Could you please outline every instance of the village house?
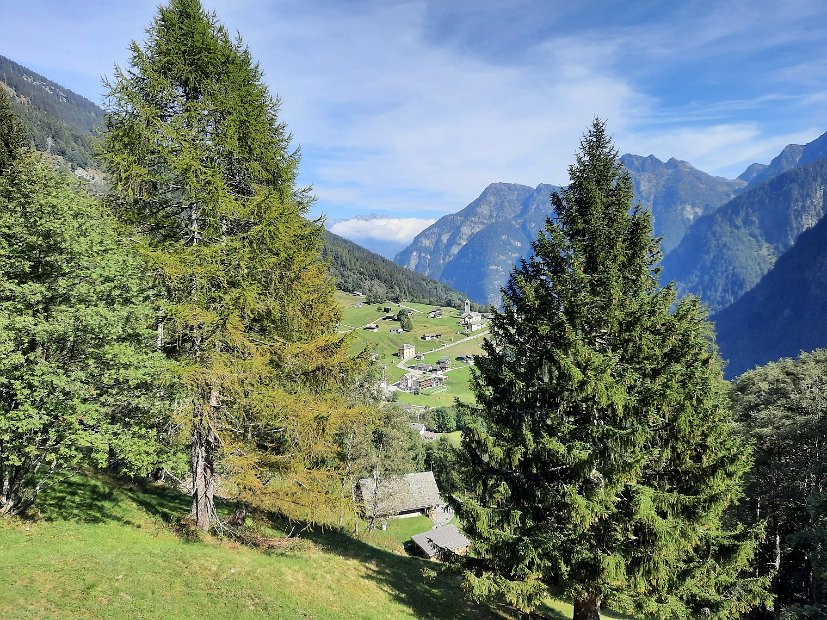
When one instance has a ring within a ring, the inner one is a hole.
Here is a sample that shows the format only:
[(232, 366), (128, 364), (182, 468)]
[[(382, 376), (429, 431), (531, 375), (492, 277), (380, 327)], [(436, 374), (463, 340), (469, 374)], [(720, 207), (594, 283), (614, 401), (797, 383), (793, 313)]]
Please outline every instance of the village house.
[(446, 377), (439, 375), (421, 375), (410, 373), (402, 376), (399, 381), (398, 385), (400, 390), (411, 392), (415, 392), (432, 387), (438, 387), (444, 385), (446, 381)]
[(434, 509), (444, 504), (432, 472), (426, 471), (376, 480), (372, 478), (359, 479), (358, 487), (365, 518), (411, 517), (421, 515), (430, 515)]
[(416, 353), (414, 345), (408, 343), (404, 343), (398, 350), (398, 354), (400, 358), (404, 361), (413, 357), (417, 354)]
[(426, 333), (421, 336), (421, 340), (428, 341), (437, 340), (442, 337), (440, 336), (443, 334), (431, 333)]
[(372, 323), (370, 324), (363, 326), (363, 330), (374, 331), (378, 331), (380, 327), (376, 324)]
[(446, 552), (462, 555), (466, 555), (471, 542), (455, 525), (450, 524), (415, 535), (411, 537), (412, 547), (418, 554), (426, 558), (439, 560), (443, 558)]
[(424, 440), (429, 441), (435, 441), (439, 436), (435, 433), (427, 430), (426, 426), (421, 423), (415, 422), (410, 424), (411, 429), (417, 434)]
[(459, 324), (463, 326), (466, 332), (473, 332), (483, 328), (483, 321), (481, 313), (471, 312), (463, 317)]
[(441, 308), (435, 308), (429, 312), (428, 315), (429, 318), (434, 319), (442, 318), (443, 314), (443, 312)]
[(450, 359), (447, 357), (443, 357), (438, 360), (437, 365), (438, 369), (441, 370), (445, 370), (449, 367), (450, 363)]

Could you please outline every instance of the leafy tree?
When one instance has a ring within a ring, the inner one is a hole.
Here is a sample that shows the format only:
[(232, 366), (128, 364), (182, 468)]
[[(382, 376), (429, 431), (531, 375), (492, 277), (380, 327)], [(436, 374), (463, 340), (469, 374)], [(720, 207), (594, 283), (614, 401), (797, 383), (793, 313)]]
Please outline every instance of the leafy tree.
[(295, 187), (299, 154), (289, 148), (291, 137), (278, 117), (279, 101), (270, 95), (248, 50), (194, 0), (173, 0), (159, 9), (143, 47), (133, 42), (129, 69), (117, 68), (110, 89), (102, 156), (112, 180), (114, 210), (146, 236), (145, 256), (164, 292), (158, 308), (159, 345), (180, 364), (185, 396), (180, 402), (181, 425), (189, 429), (193, 486), (192, 520), (204, 530), (217, 521), (213, 498), (218, 467), (239, 500), (284, 508), (284, 502), (311, 513), (336, 486), (334, 429), (350, 415), (344, 398), (362, 369), (361, 363), (347, 356), (347, 343), (334, 331), (340, 317), (332, 282), (320, 257), (325, 235), (320, 222), (305, 219), (310, 199), (307, 191)]
[[(353, 511), (354, 530), (358, 533), (360, 511), (357, 502), (357, 486), (360, 479), (373, 478), (377, 487), (386, 478), (423, 470), (425, 455), (420, 438), (410, 427), (408, 416), (404, 411), (391, 405), (379, 411), (367, 409), (363, 417), (355, 419), (341, 427), (338, 438), (342, 462), (345, 466), (342, 481), (342, 496), (351, 499), (350, 505)], [(376, 525), (372, 520), (368, 527), (372, 528)]]
[(426, 426), (435, 432), (440, 433), (446, 433), (453, 432), (459, 429), (459, 419), (456, 407), (440, 407), (429, 410), (426, 414)]
[(400, 320), (401, 327), (405, 332), (409, 332), (413, 330), (413, 323), (410, 314), (405, 313)]
[(772, 585), (774, 607), (762, 615), (769, 617), (801, 618), (822, 617), (827, 609), (827, 444), (827, 349), (811, 353), (802, 353), (797, 360), (783, 359), (746, 373), (735, 380), (733, 387), (734, 407), (748, 437), (755, 446), (755, 466), (748, 476), (747, 497), (743, 511), (755, 520), (766, 520), (765, 537), (759, 547), (756, 564), (759, 570), (775, 569)]
[(140, 265), (128, 245), (117, 236), (115, 224), (100, 205), (80, 190), (76, 181), (56, 172), (34, 152), (21, 152), (0, 178), (0, 514), (17, 514), (29, 508), (44, 486), (90, 462), (102, 467), (116, 463), (124, 473), (144, 474), (164, 463), (158, 437), (169, 418), (158, 395), (164, 373), (164, 357), (152, 353), (153, 316)]
[(582, 140), (576, 163), (569, 168), (570, 186), (552, 197), (553, 214), (533, 246), (533, 255), (514, 270), (503, 293), (503, 310), (496, 313), (471, 383), (478, 404), (470, 408), (477, 418), (462, 434), (467, 493), (456, 498), (456, 511), (474, 544), (480, 561), (469, 575), (470, 586), (479, 595), (499, 593), (521, 608), (531, 609), (548, 593), (573, 599), (575, 619), (597, 619), (603, 603), (634, 610), (648, 618), (734, 617), (750, 607), (761, 594), (761, 580), (739, 579), (739, 573), (748, 566), (754, 543), (748, 531), (728, 525), (725, 512), (741, 494), (741, 479), (750, 464), (749, 452), (734, 432), (721, 370), (704, 309), (692, 297), (676, 302), (673, 287), (657, 287), (658, 241), (652, 237), (650, 214), (632, 204), (632, 186), (601, 120), (596, 120)]

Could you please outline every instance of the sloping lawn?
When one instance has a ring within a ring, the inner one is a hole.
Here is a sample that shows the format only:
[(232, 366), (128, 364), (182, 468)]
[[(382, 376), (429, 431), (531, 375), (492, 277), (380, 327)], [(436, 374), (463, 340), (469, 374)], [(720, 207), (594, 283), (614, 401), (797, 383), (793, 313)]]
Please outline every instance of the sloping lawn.
[[(128, 619), (139, 618), (247, 619), (432, 618), (489, 618), (506, 616), (467, 604), (460, 588), (459, 576), (436, 565), (345, 535), (327, 532), (306, 532), (297, 546), (269, 553), (213, 538), (191, 543), (174, 534), (168, 522), (187, 512), (188, 498), (161, 488), (142, 490), (123, 488), (87, 478), (76, 478), (39, 502), (40, 518), (35, 521), (0, 519), (0, 619), (84, 618)], [(433, 579), (422, 577), (425, 566), (437, 572)], [(400, 544), (388, 539), (382, 547), (398, 548)]]

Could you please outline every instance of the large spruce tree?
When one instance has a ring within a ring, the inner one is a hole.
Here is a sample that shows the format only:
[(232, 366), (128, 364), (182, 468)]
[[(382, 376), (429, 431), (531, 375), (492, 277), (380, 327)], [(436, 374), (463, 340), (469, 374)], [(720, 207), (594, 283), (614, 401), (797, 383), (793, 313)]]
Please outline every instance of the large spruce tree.
[(750, 464), (749, 452), (734, 432), (722, 373), (704, 308), (693, 298), (677, 301), (673, 287), (658, 287), (659, 241), (653, 238), (650, 213), (632, 204), (633, 189), (601, 120), (594, 121), (570, 170), (570, 186), (552, 197), (553, 214), (533, 246), (533, 255), (516, 267), (503, 293), (503, 309), (492, 319), (491, 334), (472, 380), (477, 421), (463, 433), (467, 494), (458, 496), (456, 511), (474, 544), (478, 558), (468, 580), (477, 594), (499, 593), (518, 606), (531, 610), (549, 593), (573, 600), (575, 620), (595, 619), (604, 604), (632, 610), (650, 618), (735, 617), (761, 595), (761, 581), (738, 578), (751, 557), (754, 542), (748, 533), (728, 525), (725, 512), (741, 495), (741, 479)]
[(320, 257), (324, 237), (321, 223), (306, 220), (309, 195), (296, 187), (298, 152), (290, 150), (290, 136), (278, 118), (279, 101), (270, 95), (247, 49), (195, 0), (174, 0), (160, 8), (143, 45), (132, 43), (130, 67), (116, 70), (109, 97), (102, 157), (111, 176), (113, 209), (142, 232), (146, 240), (145, 255), (165, 293), (158, 305), (158, 346), (179, 362), (185, 396), (180, 403), (181, 423), (190, 432), (193, 487), (192, 518), (201, 529), (216, 522), (213, 499), (218, 471), (238, 499), (262, 502), (287, 497), (295, 505), (298, 491), (306, 489), (312, 506), (334, 485), (328, 456), (335, 452), (331, 421), (347, 417), (331, 392), (346, 392), (353, 366), (335, 329), (339, 317), (331, 280)]

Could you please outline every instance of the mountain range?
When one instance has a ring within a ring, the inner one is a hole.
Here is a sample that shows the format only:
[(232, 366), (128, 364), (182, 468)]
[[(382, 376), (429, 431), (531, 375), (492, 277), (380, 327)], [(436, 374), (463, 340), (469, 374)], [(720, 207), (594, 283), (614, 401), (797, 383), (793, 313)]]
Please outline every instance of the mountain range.
[[(500, 290), (518, 259), (526, 255), (550, 211), (550, 194), (560, 188), (542, 183), (535, 188), (517, 184), (495, 183), (488, 186), (478, 198), (459, 212), (445, 216), (416, 236), (409, 247), (397, 254), (395, 261), (401, 265), (442, 281), (466, 292), (478, 302), (499, 305)], [(673, 159), (663, 162), (653, 156), (645, 157), (627, 154), (620, 158), (632, 176), (636, 200), (652, 211), (655, 233), (663, 238), (663, 249), (667, 251), (677, 246), (694, 222), (701, 216), (712, 212), (748, 186), (745, 180), (729, 180), (704, 173), (686, 162)]]
[[(719, 324), (721, 353), (730, 362), (727, 372), (730, 377), (754, 365), (827, 344), (827, 296), (825, 254), (817, 251), (827, 245), (827, 195), (827, 133), (807, 144), (786, 146), (769, 164), (752, 164), (736, 179), (716, 178), (674, 158), (664, 162), (653, 156), (624, 155), (620, 158), (632, 177), (636, 200), (652, 211), (655, 234), (661, 237), (664, 254), (661, 276), (663, 282), (675, 281), (681, 294), (694, 293), (712, 309)], [(514, 264), (530, 251), (530, 245), (550, 213), (549, 195), (557, 188), (542, 184), (536, 187), (495, 182), (462, 211), (445, 216), (417, 236), (409, 247), (398, 254), (395, 261), (466, 291), (476, 300), (498, 306), (500, 287), (504, 285)]]
[(712, 310), (721, 310), (736, 300), (754, 286), (772, 267), (778, 258), (794, 244), (801, 233), (815, 225), (825, 213), (825, 188), (827, 184), (827, 158), (798, 166), (749, 188), (714, 212), (698, 219), (675, 249), (664, 257), (662, 277), (666, 281), (675, 280), (681, 292), (697, 294)]
[[(727, 373), (731, 377), (755, 365), (827, 344), (827, 176), (827, 138), (825, 134), (805, 145), (789, 145), (768, 164), (752, 164), (735, 180), (712, 176), (674, 158), (663, 162), (652, 156), (623, 155), (622, 161), (631, 174), (636, 199), (652, 211), (655, 233), (663, 238), (662, 280), (675, 280), (681, 293), (695, 293), (714, 310), (722, 356), (729, 361)], [(507, 183), (491, 183), (475, 201), (457, 213), (446, 215), (420, 233), (395, 259), (400, 266), (329, 232), (324, 253), (339, 287), (381, 297), (397, 297), (439, 305), (455, 305), (467, 295), (478, 302), (499, 305), (500, 289), (515, 264), (530, 252), (530, 246), (548, 215), (550, 195), (561, 188), (545, 184), (533, 187)], [(0, 87), (10, 93), (13, 105), (28, 124), (30, 143), (78, 172), (95, 167), (91, 141), (94, 130), (102, 125), (103, 113), (97, 105), (0, 55)]]

